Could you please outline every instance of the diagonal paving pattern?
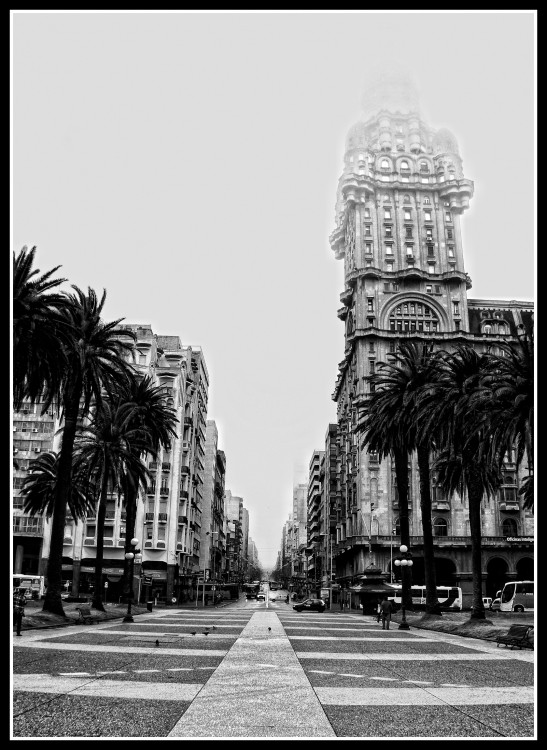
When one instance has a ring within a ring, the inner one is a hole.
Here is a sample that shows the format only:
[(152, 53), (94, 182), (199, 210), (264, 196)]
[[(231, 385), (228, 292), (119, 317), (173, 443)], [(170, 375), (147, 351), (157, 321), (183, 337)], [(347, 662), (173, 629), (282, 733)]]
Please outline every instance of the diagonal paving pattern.
[(300, 666), (277, 615), (266, 610), (255, 613), (228, 654), (169, 734), (170, 737), (336, 737), (313, 689)]

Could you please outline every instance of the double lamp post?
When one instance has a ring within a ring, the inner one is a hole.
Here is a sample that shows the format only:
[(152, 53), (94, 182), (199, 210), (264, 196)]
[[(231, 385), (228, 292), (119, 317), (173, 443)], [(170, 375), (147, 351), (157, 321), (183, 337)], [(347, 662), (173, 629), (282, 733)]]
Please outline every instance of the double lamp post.
[(402, 585), (401, 590), (401, 599), (402, 617), (399, 629), (407, 630), (411, 628), (406, 620), (406, 613), (405, 608), (408, 595), (410, 591), (409, 581), (411, 574), (411, 569), (413, 564), (412, 555), (406, 545), (401, 545), (399, 549), (399, 554), (394, 560), (394, 565), (401, 568), (401, 581)]
[(130, 542), (133, 548), (133, 552), (126, 552), (125, 557), (129, 562), (129, 580), (128, 603), (126, 616), (122, 619), (124, 623), (130, 623), (134, 622), (131, 610), (134, 590), (134, 566), (135, 562), (139, 563), (142, 559), (141, 550), (136, 548), (139, 544), (139, 540), (137, 538), (133, 538)]

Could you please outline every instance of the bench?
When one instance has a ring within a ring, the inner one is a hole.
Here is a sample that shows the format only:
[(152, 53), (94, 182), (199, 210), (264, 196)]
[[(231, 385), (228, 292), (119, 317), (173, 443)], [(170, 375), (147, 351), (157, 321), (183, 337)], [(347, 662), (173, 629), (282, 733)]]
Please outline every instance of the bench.
[(79, 607), (75, 608), (79, 613), (79, 618), (77, 622), (79, 624), (87, 624), (92, 622), (91, 612), (91, 608), (90, 604), (84, 604)]
[(497, 647), (501, 644), (512, 648), (529, 648), (534, 649), (533, 638), (534, 627), (532, 626), (515, 624), (510, 626), (509, 631), (504, 635), (496, 636)]

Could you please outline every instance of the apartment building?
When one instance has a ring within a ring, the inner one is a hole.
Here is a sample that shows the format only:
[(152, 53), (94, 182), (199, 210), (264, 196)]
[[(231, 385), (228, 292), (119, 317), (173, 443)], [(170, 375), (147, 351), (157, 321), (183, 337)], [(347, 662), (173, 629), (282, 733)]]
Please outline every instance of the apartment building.
[[(201, 347), (183, 345), (177, 336), (156, 335), (149, 324), (125, 324), (135, 332), (137, 338), (133, 353), (133, 363), (138, 372), (150, 375), (165, 395), (165, 402), (175, 410), (178, 420), (176, 435), (168, 450), (161, 450), (156, 459), (147, 461), (154, 478), (139, 498), (135, 527), (140, 553), (137, 557), (135, 591), (140, 597), (153, 596), (168, 600), (183, 600), (190, 595), (200, 566), (207, 410), (209, 378)], [(13, 417), (13, 442), (16, 464), (13, 481), (13, 558), (14, 572), (46, 574), (51, 530), (48, 519), (27, 517), (23, 513), (19, 488), (29, 469), (29, 462), (38, 452), (57, 449), (55, 434), (59, 424), (53, 411), (40, 417), (40, 404), (34, 406), (26, 405)], [(67, 516), (63, 554), (63, 574), (68, 592), (74, 595), (90, 593), (94, 584), (97, 535), (96, 512), (82, 522)], [(107, 599), (118, 601), (124, 564), (125, 513), (121, 499), (116, 492), (108, 496), (104, 534), (104, 580)], [(140, 572), (153, 583), (146, 589), (141, 585)]]

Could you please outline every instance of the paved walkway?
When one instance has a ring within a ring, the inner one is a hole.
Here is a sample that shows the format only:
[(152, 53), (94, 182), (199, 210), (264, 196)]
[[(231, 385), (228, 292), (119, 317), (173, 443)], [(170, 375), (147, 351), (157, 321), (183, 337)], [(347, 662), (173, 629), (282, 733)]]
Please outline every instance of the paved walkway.
[(316, 695), (298, 661), (277, 615), (269, 610), (255, 613), (227, 655), (168, 736), (177, 737), (336, 737)]
[(14, 737), (169, 737), (224, 738), (445, 737), (528, 737), (533, 735), (534, 679), (534, 652), (506, 650), (486, 641), (423, 630), (382, 630), (373, 619), (350, 613), (298, 614), (286, 605), (268, 609), (259, 605), (213, 611), (163, 610), (141, 615), (133, 624), (114, 622), (26, 632), (21, 638), (14, 638)]

